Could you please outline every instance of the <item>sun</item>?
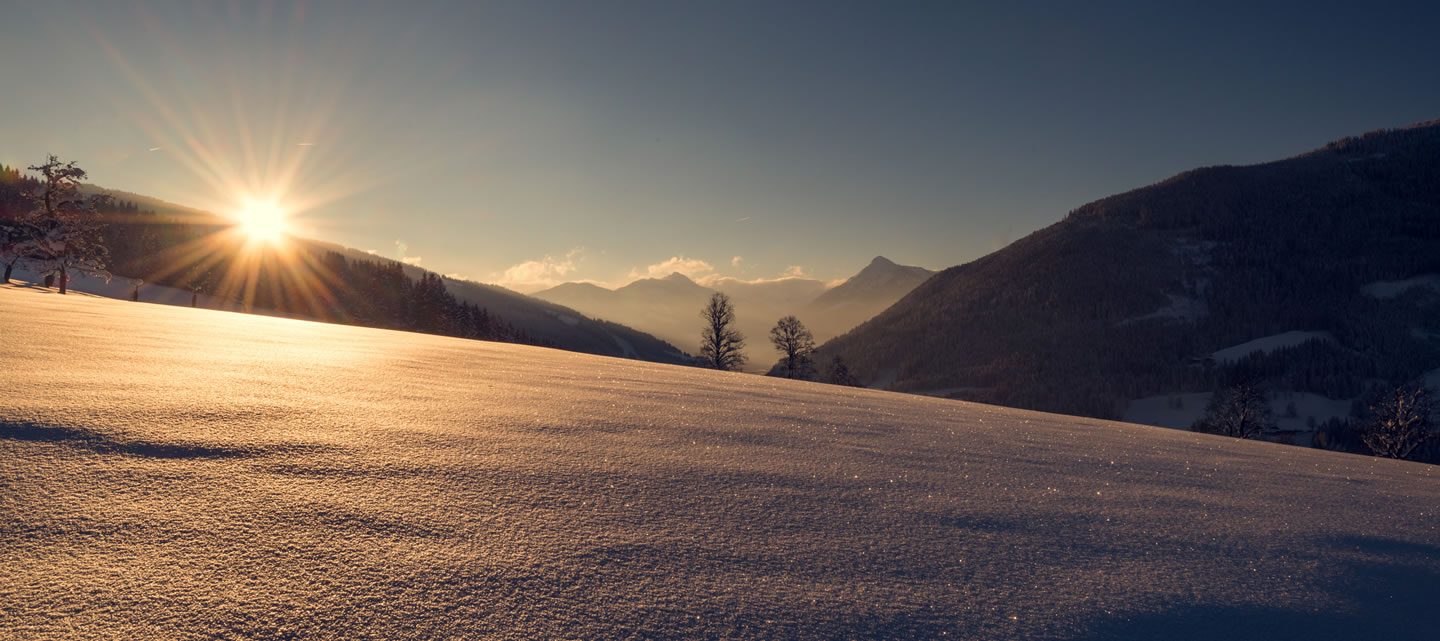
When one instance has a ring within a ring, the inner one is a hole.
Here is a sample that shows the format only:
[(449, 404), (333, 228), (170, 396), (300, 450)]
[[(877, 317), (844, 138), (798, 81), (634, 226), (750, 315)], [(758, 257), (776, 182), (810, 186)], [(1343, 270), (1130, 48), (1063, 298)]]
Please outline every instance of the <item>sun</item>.
[(252, 241), (268, 243), (277, 243), (284, 239), (289, 232), (288, 213), (283, 207), (273, 201), (252, 200), (245, 203), (237, 212), (237, 218), (240, 230)]

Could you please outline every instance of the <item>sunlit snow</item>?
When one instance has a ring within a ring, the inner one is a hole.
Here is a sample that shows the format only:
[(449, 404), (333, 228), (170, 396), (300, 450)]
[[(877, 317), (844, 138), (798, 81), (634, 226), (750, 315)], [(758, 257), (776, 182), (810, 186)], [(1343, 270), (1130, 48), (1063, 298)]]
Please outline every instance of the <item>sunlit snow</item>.
[(935, 399), (597, 357), (544, 349), (0, 287), (0, 511), (0, 637), (22, 639), (560, 638), (1431, 639), (1440, 584), (1440, 467)]

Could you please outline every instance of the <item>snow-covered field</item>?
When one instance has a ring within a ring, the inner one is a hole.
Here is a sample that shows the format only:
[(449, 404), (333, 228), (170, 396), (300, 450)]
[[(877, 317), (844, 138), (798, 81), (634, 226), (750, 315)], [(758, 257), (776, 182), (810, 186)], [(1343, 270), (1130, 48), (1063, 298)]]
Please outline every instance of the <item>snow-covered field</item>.
[(1440, 591), (1440, 471), (1438, 467), (919, 397), (619, 360), (541, 349), (0, 287), (0, 639), (417, 639), (870, 638), (1053, 639), (1434, 639)]

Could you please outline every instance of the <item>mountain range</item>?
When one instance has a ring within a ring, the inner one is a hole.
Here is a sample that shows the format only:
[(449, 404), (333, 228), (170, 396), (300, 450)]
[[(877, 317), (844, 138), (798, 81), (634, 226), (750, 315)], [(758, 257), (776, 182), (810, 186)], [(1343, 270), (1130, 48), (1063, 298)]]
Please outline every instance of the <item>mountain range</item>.
[(878, 314), (935, 273), (925, 268), (899, 265), (883, 257), (876, 257), (863, 270), (833, 288), (816, 279), (793, 278), (753, 281), (725, 278), (712, 280), (703, 285), (678, 272), (662, 278), (640, 279), (613, 290), (590, 283), (566, 283), (532, 294), (537, 298), (562, 305), (596, 317), (623, 323), (659, 337), (675, 345), (692, 348), (698, 344), (702, 325), (698, 312), (714, 292), (729, 294), (736, 309), (737, 325), (749, 340), (750, 369), (767, 369), (771, 361), (767, 335), (778, 318), (794, 314), (805, 323), (819, 342), (837, 335)]

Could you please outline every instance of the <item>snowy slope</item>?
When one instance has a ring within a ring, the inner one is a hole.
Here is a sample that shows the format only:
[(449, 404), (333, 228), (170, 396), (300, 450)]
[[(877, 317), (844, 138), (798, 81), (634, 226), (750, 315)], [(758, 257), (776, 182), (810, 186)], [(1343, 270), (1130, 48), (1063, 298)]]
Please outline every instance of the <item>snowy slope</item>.
[(1379, 281), (1367, 284), (1362, 289), (1363, 293), (1374, 298), (1381, 299), (1393, 298), (1417, 288), (1425, 288), (1440, 291), (1440, 274), (1426, 274), (1416, 277), (1395, 281)]
[(507, 345), (0, 287), (0, 372), (0, 639), (201, 638), (490, 638), (1431, 639), (1440, 580), (1440, 467), (941, 400)]
[(1330, 333), (1310, 331), (1288, 331), (1282, 333), (1259, 338), (1215, 351), (1211, 356), (1216, 362), (1236, 362), (1253, 353), (1267, 353), (1286, 348), (1300, 345), (1312, 340), (1334, 340)]
[[(82, 274), (73, 274), (68, 285), (70, 290), (94, 295), (123, 300), (130, 300), (135, 293), (137, 284), (134, 279), (118, 276), (107, 280)], [(191, 306), (193, 292), (171, 287), (140, 282), (138, 289), (139, 301), (166, 305)], [(211, 309), (239, 310), (239, 305), (203, 293), (194, 295), (193, 300), (199, 306)], [(16, 269), (11, 278), (18, 283), (40, 284), (44, 279), (35, 271), (23, 269)]]

